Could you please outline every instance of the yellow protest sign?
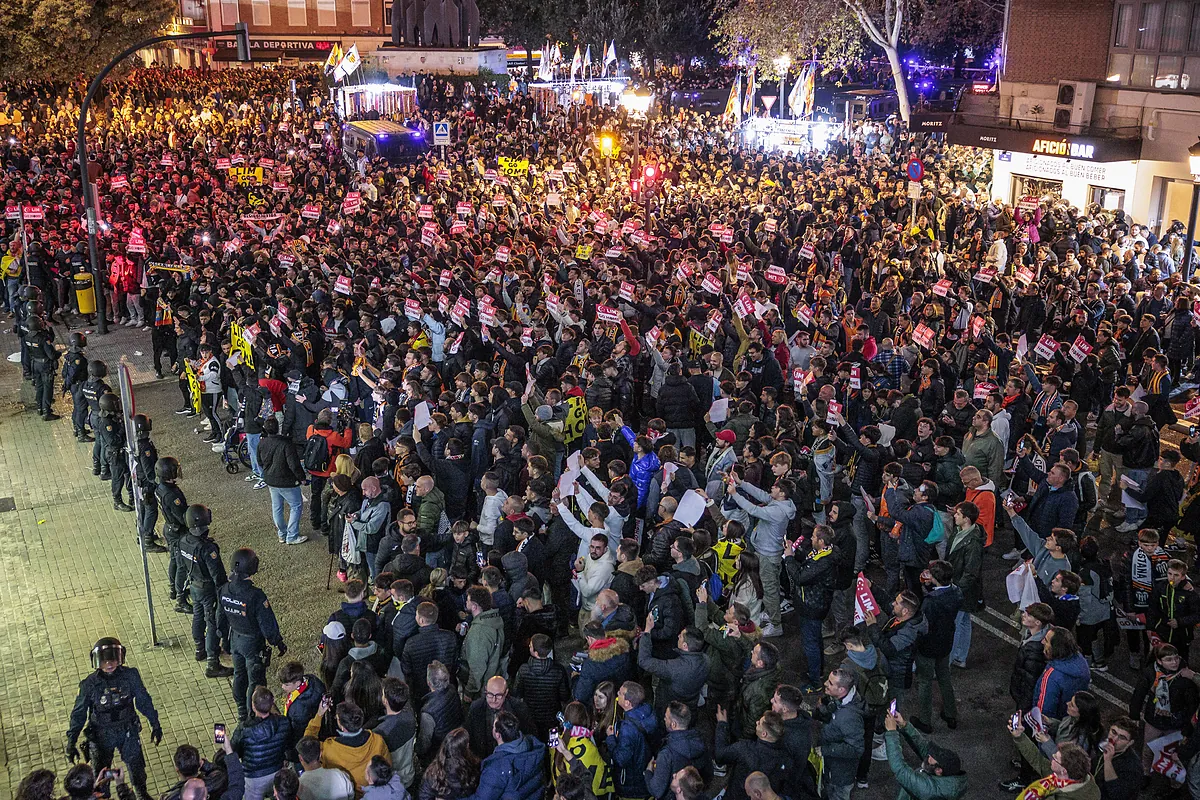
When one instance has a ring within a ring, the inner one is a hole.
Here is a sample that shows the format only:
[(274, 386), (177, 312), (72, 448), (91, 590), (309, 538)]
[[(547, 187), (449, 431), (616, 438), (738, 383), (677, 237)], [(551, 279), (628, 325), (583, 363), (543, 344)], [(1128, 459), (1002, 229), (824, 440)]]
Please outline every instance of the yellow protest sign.
[(575, 255), (577, 259), (586, 261), (591, 259), (593, 249), (593, 245), (584, 245), (582, 244), (577, 246)]
[(254, 167), (236, 166), (230, 168), (228, 172), (229, 176), (239, 185), (254, 185), (263, 183), (263, 167)]
[(567, 399), (567, 412), (564, 429), (564, 444), (568, 446), (581, 439), (587, 423), (587, 406), (584, 398), (570, 395)]
[(507, 176), (514, 177), (526, 175), (529, 170), (529, 161), (526, 159), (518, 159), (507, 157), (498, 157), (498, 164), (501, 171)]
[(231, 324), (230, 333), (230, 349), (231, 353), (240, 353), (242, 362), (245, 365), (250, 369), (254, 369), (254, 362), (252, 349), (250, 341), (245, 334), (245, 328), (236, 322)]
[(188, 383), (190, 397), (193, 410), (196, 414), (201, 412), (201, 396), (202, 392), (200, 383), (191, 364), (185, 361), (184, 373)]

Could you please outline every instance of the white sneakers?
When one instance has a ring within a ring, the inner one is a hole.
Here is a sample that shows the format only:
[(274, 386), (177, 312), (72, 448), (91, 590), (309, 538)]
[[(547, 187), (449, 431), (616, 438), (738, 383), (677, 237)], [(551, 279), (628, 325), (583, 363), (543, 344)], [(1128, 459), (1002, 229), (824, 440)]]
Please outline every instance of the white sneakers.
[(1014, 548), (1002, 556), (1003, 560), (1013, 561), (1017, 560), (1021, 557), (1021, 552), (1018, 548)]
[(783, 637), (783, 629), (781, 625), (777, 626), (768, 622), (762, 627), (762, 636), (765, 638)]

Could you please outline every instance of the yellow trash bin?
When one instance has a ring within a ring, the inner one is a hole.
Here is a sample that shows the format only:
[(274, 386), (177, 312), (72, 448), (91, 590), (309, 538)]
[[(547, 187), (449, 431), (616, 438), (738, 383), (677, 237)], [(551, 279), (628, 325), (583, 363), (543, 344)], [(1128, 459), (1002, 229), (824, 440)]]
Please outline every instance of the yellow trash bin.
[(73, 283), (76, 294), (78, 309), (79, 313), (84, 315), (95, 314), (96, 306), (93, 279), (91, 273), (78, 273), (73, 276)]

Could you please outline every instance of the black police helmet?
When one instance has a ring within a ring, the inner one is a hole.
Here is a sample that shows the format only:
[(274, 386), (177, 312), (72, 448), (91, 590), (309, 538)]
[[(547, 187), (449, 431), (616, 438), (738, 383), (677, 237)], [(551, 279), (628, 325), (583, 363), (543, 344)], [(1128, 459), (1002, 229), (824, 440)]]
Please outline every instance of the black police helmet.
[(116, 660), (120, 665), (124, 665), (126, 656), (126, 649), (116, 637), (106, 637), (97, 641), (90, 654), (92, 668), (99, 669), (102, 663)]
[(202, 504), (192, 504), (187, 509), (185, 516), (185, 522), (189, 530), (200, 529), (208, 529), (211, 524), (212, 516), (210, 509)]
[(89, 362), (88, 369), (89, 377), (96, 378), (105, 378), (108, 374), (108, 368), (105, 362), (97, 359)]
[(250, 577), (256, 574), (259, 568), (259, 558), (253, 549), (249, 548), (242, 548), (235, 551), (232, 562), (233, 571), (243, 577)]
[(83, 348), (87, 346), (87, 337), (82, 333), (76, 332), (71, 334), (70, 339), (70, 346), (74, 348)]
[(30, 284), (26, 284), (21, 287), (18, 294), (19, 299), (27, 301), (41, 299), (41, 291), (39, 287)]
[(158, 458), (155, 469), (156, 481), (161, 483), (164, 482), (178, 480), (181, 476), (181, 472), (180, 465), (177, 459), (169, 456)]
[(152, 421), (147, 415), (138, 413), (133, 416), (133, 423), (136, 434), (149, 434), (152, 430)]
[(45, 323), (40, 316), (31, 316), (26, 323), (29, 332), (34, 333), (45, 331)]
[(99, 398), (98, 402), (99, 410), (103, 413), (112, 413), (120, 409), (120, 405), (119, 398), (114, 394), (110, 393), (106, 393)]

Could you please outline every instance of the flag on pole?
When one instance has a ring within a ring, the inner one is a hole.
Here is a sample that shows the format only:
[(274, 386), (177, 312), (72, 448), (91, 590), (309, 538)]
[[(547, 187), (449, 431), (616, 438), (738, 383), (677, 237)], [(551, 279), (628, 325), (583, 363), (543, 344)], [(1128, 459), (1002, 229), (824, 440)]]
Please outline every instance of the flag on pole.
[(801, 105), (803, 116), (811, 116), (815, 111), (815, 83), (816, 65), (809, 65), (809, 69), (805, 78)]
[(538, 76), (539, 80), (548, 82), (552, 80), (553, 76), (553, 49), (548, 38), (546, 44), (542, 49), (539, 63)]
[(608, 68), (610, 64), (616, 65), (618, 63), (618, 59), (615, 48), (615, 39), (611, 40), (604, 61), (604, 75), (607, 76)]
[(582, 67), (583, 71), (586, 75), (591, 75), (590, 71), (592, 66), (592, 60), (590, 48), (590, 44), (586, 46), (586, 50), (583, 61)]
[(336, 69), (343, 57), (342, 51), (338, 43), (334, 43), (331, 48), (328, 56), (324, 65), (324, 70), (327, 75)]
[(737, 112), (737, 97), (738, 81), (737, 78), (731, 86), (729, 95), (722, 117), (724, 119), (732, 119), (736, 120)]
[(571, 62), (571, 70), (570, 75), (571, 81), (575, 81), (577, 73), (579, 73), (582, 67), (582, 55), (578, 46), (577, 46)]
[(355, 72), (361, 65), (361, 60), (358, 49), (356, 43), (347, 51), (335, 70), (335, 79), (342, 80)]
[(798, 118), (802, 116), (799, 109), (801, 104), (804, 90), (803, 87), (810, 69), (812, 65), (806, 65), (801, 71), (794, 84), (787, 98), (787, 105), (793, 117)]
[(756, 70), (752, 67), (748, 74), (747, 81), (746, 95), (743, 100), (743, 114), (749, 116), (753, 114), (755, 105), (754, 101), (756, 90)]

